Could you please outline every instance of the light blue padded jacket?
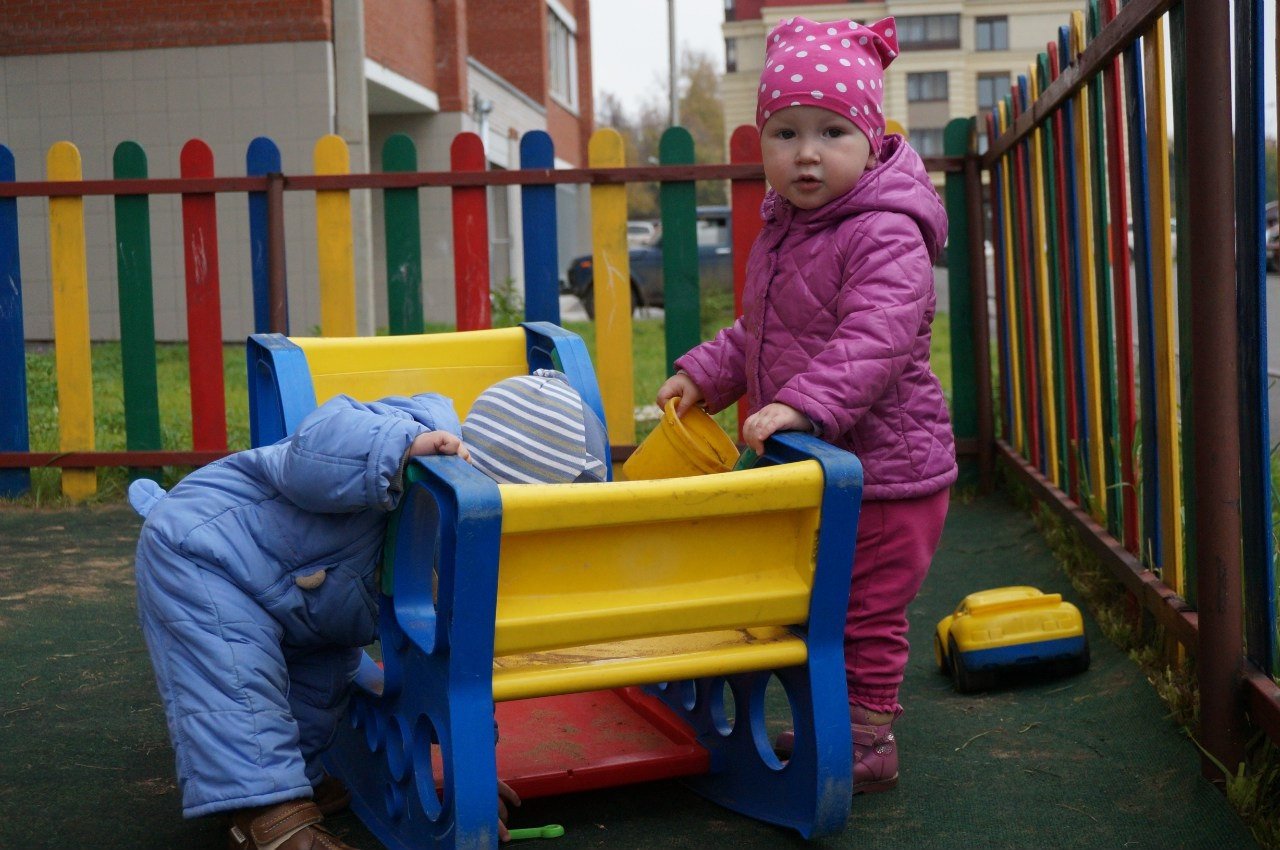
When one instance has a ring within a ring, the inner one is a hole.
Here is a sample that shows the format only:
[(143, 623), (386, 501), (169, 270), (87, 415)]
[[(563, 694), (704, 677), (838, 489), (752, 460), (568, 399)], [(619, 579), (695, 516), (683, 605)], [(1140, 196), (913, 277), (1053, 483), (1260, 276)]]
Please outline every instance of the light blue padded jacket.
[[(375, 639), (377, 618), (375, 570), (382, 548), (387, 516), (398, 504), (408, 449), (416, 436), (428, 430), (445, 430), (460, 436), (460, 423), (450, 400), (435, 393), (363, 403), (346, 396), (333, 398), (304, 418), (296, 433), (273, 445), (236, 453), (194, 472), (166, 494), (152, 483), (135, 482), (129, 500), (145, 518), (143, 535), (157, 535), (171, 549), (207, 569), (221, 573), (270, 613), (283, 627), (286, 642), (296, 646), (363, 646)], [(316, 584), (321, 569), (327, 574)]]

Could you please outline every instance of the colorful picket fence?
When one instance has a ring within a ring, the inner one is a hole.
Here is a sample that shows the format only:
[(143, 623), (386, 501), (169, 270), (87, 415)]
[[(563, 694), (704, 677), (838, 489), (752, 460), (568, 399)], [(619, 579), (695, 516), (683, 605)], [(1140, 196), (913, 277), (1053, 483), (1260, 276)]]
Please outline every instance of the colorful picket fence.
[[(632, 180), (662, 180), (661, 214), (672, 250), (666, 251), (667, 362), (700, 341), (699, 296), (695, 233), (695, 180), (729, 179), (734, 202), (735, 278), (739, 298), (747, 248), (757, 233), (764, 186), (755, 128), (739, 128), (729, 165), (693, 165), (693, 140), (684, 128), (672, 127), (662, 136), (659, 166), (626, 169), (620, 135), (602, 128), (590, 139), (588, 169), (554, 170), (555, 150), (547, 132), (531, 131), (520, 142), (521, 169), (487, 173), (481, 139), (471, 132), (458, 135), (451, 146), (451, 172), (418, 172), (414, 143), (403, 134), (389, 137), (381, 152), (381, 174), (352, 175), (346, 143), (338, 136), (325, 136), (315, 144), (312, 175), (285, 177), (278, 147), (269, 138), (257, 138), (247, 146), (244, 177), (218, 177), (210, 146), (194, 138), (181, 149), (179, 179), (149, 179), (146, 153), (135, 142), (124, 142), (115, 150), (112, 180), (83, 180), (78, 151), (70, 142), (59, 142), (49, 150), (45, 181), (17, 184), (12, 153), (0, 144), (0, 267), (7, 282), (0, 299), (0, 492), (12, 497), (28, 490), (30, 466), (60, 466), (65, 496), (82, 500), (97, 491), (96, 467), (115, 464), (142, 467), (202, 464), (228, 451), (223, 371), (217, 192), (245, 194), (255, 331), (289, 331), (284, 281), (282, 192), (314, 193), (321, 334), (355, 335), (356, 287), (350, 193), (360, 187), (383, 192), (389, 333), (419, 333), (424, 329), (419, 188), (450, 186), (457, 329), (468, 330), (491, 326), (487, 185), (521, 185), (526, 319), (560, 322), (555, 183), (590, 183), (594, 268), (607, 271), (596, 280), (596, 361), (614, 445), (635, 443), (625, 185)], [(59, 410), (59, 452), (30, 453), (23, 343), (22, 282), (16, 197), (49, 197), (49, 227)], [(192, 446), (161, 446), (157, 392), (150, 195), (179, 194), (191, 395)], [(95, 452), (84, 196), (112, 195), (114, 204), (127, 452)]]
[[(975, 119), (956, 121), (946, 131), (947, 156), (926, 163), (948, 174), (954, 422), (960, 454), (977, 457), (978, 482), (989, 485), (993, 455), (1076, 532), (1182, 651), (1198, 656), (1203, 744), (1217, 759), (1232, 766), (1243, 748), (1242, 704), (1273, 741), (1280, 741), (1280, 698), (1266, 370), (1261, 0), (1235, 0), (1235, 29), (1217, 0), (1093, 0), (1062, 27), (986, 122), (986, 154), (973, 150)], [(95, 466), (197, 465), (227, 452), (222, 375), (216, 193), (242, 193), (246, 199), (255, 330), (288, 331), (281, 200), (287, 190), (314, 194), (322, 334), (354, 334), (355, 290), (350, 193), (370, 189), (383, 193), (389, 332), (419, 333), (423, 326), (420, 188), (450, 188), (458, 329), (490, 326), (486, 187), (520, 185), (526, 319), (559, 322), (555, 183), (590, 186), (597, 366), (612, 444), (635, 442), (625, 185), (631, 181), (660, 181), (665, 247), (668, 363), (699, 339), (693, 186), (697, 180), (730, 180), (737, 306), (764, 185), (755, 128), (734, 132), (728, 165), (693, 165), (688, 132), (672, 127), (662, 139), (660, 165), (627, 168), (619, 134), (604, 128), (590, 138), (587, 168), (555, 170), (551, 137), (536, 131), (520, 140), (520, 169), (486, 172), (479, 137), (463, 133), (452, 142), (450, 172), (421, 172), (409, 138), (388, 139), (377, 174), (351, 174), (346, 146), (337, 136), (318, 140), (310, 174), (285, 176), (275, 143), (261, 137), (248, 145), (244, 176), (218, 177), (209, 147), (195, 138), (182, 150), (179, 179), (148, 179), (145, 152), (128, 141), (116, 150), (113, 179), (84, 180), (75, 146), (61, 141), (48, 151), (45, 181), (17, 183), (12, 154), (0, 144), (0, 410), (0, 494), (24, 492), (30, 466), (61, 466), (65, 494), (82, 499), (96, 489)], [(157, 419), (149, 196), (180, 195), (191, 380), (192, 447), (161, 447)], [(114, 197), (128, 451), (94, 450), (83, 197)], [(28, 451), (17, 197), (48, 197), (61, 451)], [(996, 391), (988, 373), (988, 291), (992, 294)], [(990, 215), (990, 281), (983, 243), (984, 205)], [(1234, 73), (1236, 116), (1224, 108)]]
[[(1212, 723), (1238, 731), (1240, 647), (1255, 673), (1246, 675), (1251, 710), (1276, 739), (1280, 725), (1274, 678), (1280, 675), (1267, 400), (1261, 0), (1236, 0), (1234, 30), (1215, 29), (1227, 20), (1225, 5), (1164, 0), (1091, 0), (1084, 11), (1074, 13), (994, 112), (984, 117), (991, 148), (985, 155), (994, 292), (1000, 450), (1013, 469), (1064, 516), (1185, 650), (1199, 654), (1207, 746), (1216, 756), (1239, 755), (1239, 740), (1228, 744)], [(1233, 80), (1236, 104), (1234, 144), (1228, 90)], [(1207, 30), (1221, 38), (1210, 50)]]
[[(993, 245), (999, 345), (1003, 439), (1099, 522), (1179, 594), (1188, 593), (1183, 507), (1182, 455), (1175, 342), (1177, 303), (1171, 228), (1169, 122), (1164, 106), (1165, 36), (1158, 24), (1105, 67), (992, 164)], [(1001, 136), (1080, 55), (1116, 13), (1115, 0), (1094, 1), (1086, 14), (1078, 11), (987, 121), (990, 138)]]

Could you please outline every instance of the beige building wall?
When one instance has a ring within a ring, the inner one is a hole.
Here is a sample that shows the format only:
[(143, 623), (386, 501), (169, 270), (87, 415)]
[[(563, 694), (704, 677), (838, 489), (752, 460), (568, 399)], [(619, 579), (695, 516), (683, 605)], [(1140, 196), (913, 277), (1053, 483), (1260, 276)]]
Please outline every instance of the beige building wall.
[[(257, 136), (268, 136), (279, 146), (285, 174), (312, 174), (316, 140), (333, 132), (348, 141), (352, 172), (380, 171), (382, 144), (391, 133), (407, 133), (417, 145), (420, 171), (449, 171), (449, 147), (458, 132), (476, 132), (485, 139), (490, 168), (517, 169), (519, 137), (530, 130), (548, 130), (548, 108), (475, 58), (459, 62), (461, 105), (443, 110), (442, 94), (367, 56), (362, 4), (344, 2), (335, 7), (333, 40), (282, 42), (0, 56), (0, 143), (12, 150), (18, 181), (44, 181), (48, 148), (58, 141), (72, 141), (81, 153), (85, 180), (111, 179), (113, 151), (124, 140), (142, 145), (152, 178), (178, 178), (180, 149), (191, 138), (203, 139), (212, 148), (217, 176), (244, 176), (247, 146)], [(253, 299), (247, 200), (243, 192), (217, 195), (221, 312), (223, 340), (237, 342), (253, 331)], [(154, 194), (150, 199), (153, 288), (157, 340), (187, 339), (180, 196)], [(388, 326), (382, 192), (352, 191), (357, 331), (367, 335)], [(314, 192), (284, 192), (287, 277), (291, 334), (316, 333), (320, 319)], [(119, 339), (118, 291), (113, 200), (106, 196), (89, 196), (84, 201), (91, 338)], [(53, 339), (47, 198), (19, 198), (17, 203), (25, 337), (30, 340)], [(450, 190), (424, 187), (420, 192), (424, 311), (427, 322), (451, 323), (455, 313)], [(489, 229), (492, 278), (524, 291), (519, 186), (491, 188)], [(558, 189), (559, 266), (589, 249), (589, 193), (576, 185)], [(589, 52), (587, 66), (579, 85), (589, 90)], [(582, 39), (589, 39), (584, 13)], [(558, 100), (560, 114), (571, 114)]]
[[(529, 131), (546, 127), (546, 108), (505, 83), (497, 74), (472, 58), (467, 63), (468, 112), (432, 113), (424, 109), (376, 112), (370, 116), (371, 147), (374, 170), (380, 170), (381, 149), (388, 137), (399, 132), (412, 138), (417, 150), (420, 171), (450, 171), (450, 145), (458, 133), (472, 132), (482, 136), (491, 168), (507, 170), (519, 168), (519, 138)], [(426, 186), (419, 190), (419, 211), (422, 235), (423, 306), (426, 322), (450, 323), (454, 320), (456, 304), (451, 203), (451, 189)], [(519, 186), (489, 188), (489, 235), (491, 247), (491, 277), (494, 284), (512, 283), (517, 292), (523, 293), (523, 242)], [(577, 198), (579, 187), (566, 187), (558, 199), (559, 234), (569, 243), (561, 248), (560, 265), (567, 263), (572, 251), (582, 253), (590, 232), (579, 220)], [(387, 324), (385, 246), (382, 225), (384, 210), (380, 192), (372, 193), (376, 261), (373, 268), (376, 326), (384, 329)], [(556, 166), (569, 167), (562, 159)]]
[[(315, 140), (334, 130), (332, 49), (328, 42), (279, 43), (62, 54), (0, 56), (0, 139), (14, 154), (17, 181), (46, 180), (46, 153), (56, 141), (71, 140), (80, 152), (84, 179), (111, 179), (114, 149), (123, 141), (137, 141), (146, 153), (151, 178), (180, 177), (179, 155), (188, 139), (201, 138), (213, 149), (216, 175), (244, 175), (247, 145), (256, 136), (268, 136), (279, 146), (286, 173), (311, 173)], [(180, 197), (156, 194), (150, 202), (156, 332), (161, 340), (186, 339), (185, 291)], [(220, 289), (224, 339), (241, 339), (252, 331), (253, 307), (247, 204), (243, 192), (218, 195)], [(96, 339), (119, 338), (113, 201), (107, 196), (89, 196), (84, 201), (91, 335)], [(23, 197), (18, 203), (25, 331), (27, 339), (52, 339), (52, 297), (49, 279), (48, 201)], [(315, 232), (314, 200), (289, 191), (285, 195), (289, 296), (295, 331), (319, 323), (315, 240), (296, 236)]]
[[(248, 142), (267, 135), (279, 146), (285, 174), (312, 174), (314, 145), (323, 135), (339, 132), (337, 96), (343, 85), (369, 89), (368, 127), (347, 127), (353, 172), (379, 171), (382, 145), (391, 133), (406, 132), (416, 143), (421, 171), (449, 171), (449, 146), (459, 131), (482, 133), (492, 167), (518, 168), (518, 138), (529, 130), (546, 128), (546, 110), (476, 61), (468, 62), (469, 112), (440, 113), (435, 94), (368, 63), (353, 70), (336, 68), (330, 42), (295, 42), (91, 53), (0, 56), (0, 142), (13, 151), (17, 181), (43, 181), (48, 148), (60, 140), (72, 140), (81, 153), (84, 179), (111, 179), (113, 150), (123, 141), (135, 141), (146, 151), (151, 178), (179, 178), (179, 154), (187, 140), (200, 137), (212, 147), (218, 176), (243, 176)], [(180, 197), (154, 194), (150, 202), (156, 334), (163, 341), (187, 338)], [(253, 331), (252, 271), (248, 249), (248, 210), (243, 192), (217, 196), (223, 339), (237, 342)], [(314, 192), (285, 192), (286, 261), (291, 333), (310, 334), (320, 325)], [(114, 205), (108, 196), (89, 196), (84, 203), (91, 335), (95, 339), (119, 339), (118, 280), (114, 244)], [(452, 323), (455, 309), (450, 191), (438, 188), (420, 189), (425, 317), (429, 322)], [(358, 191), (351, 194), (356, 228), (357, 318), (362, 334), (388, 326), (381, 192)], [(51, 340), (53, 331), (46, 199), (18, 199), (25, 336), (32, 340)], [(524, 287), (519, 187), (491, 189), (490, 228), (494, 277)], [(585, 192), (571, 185), (560, 192), (561, 265), (589, 248)], [(477, 105), (491, 107), (483, 119)]]
[[(754, 123), (756, 92), (763, 67), (765, 36), (780, 20), (797, 15), (820, 21), (847, 17), (867, 23), (888, 16), (959, 15), (959, 47), (943, 49), (923, 49), (903, 45), (901, 54), (887, 70), (885, 82), (885, 117), (904, 126), (910, 139), (913, 117), (917, 126), (944, 127), (948, 120), (977, 114), (977, 82), (979, 74), (1007, 72), (1013, 81), (1026, 71), (1060, 27), (1069, 23), (1071, 13), (1084, 7), (1083, 0), (955, 0), (941, 3), (934, 0), (888, 0), (882, 3), (848, 3), (763, 7), (763, 20), (729, 21), (722, 27), (726, 40), (736, 40), (737, 71), (727, 73), (723, 85), (727, 138), (738, 125)], [(948, 78), (948, 102), (907, 104), (907, 74), (946, 71)], [(977, 51), (976, 19), (1005, 16), (1008, 21), (1008, 50)]]

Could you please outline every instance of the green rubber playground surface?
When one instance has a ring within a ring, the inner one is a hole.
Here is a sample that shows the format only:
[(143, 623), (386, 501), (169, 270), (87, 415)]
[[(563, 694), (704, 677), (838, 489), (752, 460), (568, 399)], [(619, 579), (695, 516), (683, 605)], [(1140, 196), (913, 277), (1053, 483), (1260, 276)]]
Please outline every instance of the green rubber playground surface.
[[(913, 654), (902, 695), (907, 712), (896, 727), (902, 750), (902, 782), (894, 792), (856, 798), (844, 833), (809, 845), (824, 848), (1244, 848), (1257, 846), (1218, 790), (1201, 778), (1196, 746), (1171, 722), (1138, 667), (1105, 640), (1086, 616), (1093, 661), (1090, 671), (1075, 678), (1021, 681), (982, 695), (960, 696), (934, 668), (931, 628), (969, 591), (1006, 584), (1032, 584), (1080, 603), (1028, 517), (999, 496), (954, 505), (934, 569), (911, 610)], [(218, 818), (182, 821), (163, 716), (133, 608), (132, 553), (138, 522), (126, 505), (64, 510), (0, 509), (0, 848), (98, 848), (222, 850), (225, 840)], [(797, 835), (727, 812), (696, 797), (677, 782), (663, 782), (527, 802), (511, 819), (513, 828), (563, 824), (565, 836), (511, 845), (532, 848), (778, 848), (807, 846)], [(380, 850), (378, 844), (349, 813), (329, 823), (357, 848)]]

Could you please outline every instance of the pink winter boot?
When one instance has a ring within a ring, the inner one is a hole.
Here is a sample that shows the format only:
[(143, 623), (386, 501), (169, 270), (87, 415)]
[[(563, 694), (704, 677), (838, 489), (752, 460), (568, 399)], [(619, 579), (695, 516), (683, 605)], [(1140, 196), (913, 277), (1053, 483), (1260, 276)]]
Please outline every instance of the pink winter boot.
[[(853, 794), (872, 793), (890, 790), (896, 786), (898, 781), (898, 756), (896, 740), (892, 730), (893, 721), (901, 714), (900, 710), (892, 714), (871, 712), (859, 705), (851, 705), (850, 709), (851, 729), (853, 740)], [(875, 722), (885, 716), (889, 717), (887, 722)]]

